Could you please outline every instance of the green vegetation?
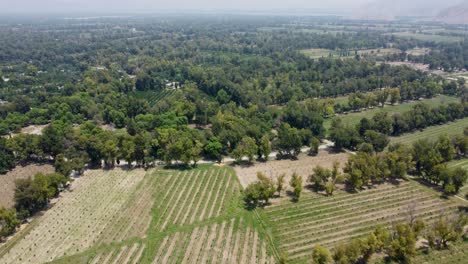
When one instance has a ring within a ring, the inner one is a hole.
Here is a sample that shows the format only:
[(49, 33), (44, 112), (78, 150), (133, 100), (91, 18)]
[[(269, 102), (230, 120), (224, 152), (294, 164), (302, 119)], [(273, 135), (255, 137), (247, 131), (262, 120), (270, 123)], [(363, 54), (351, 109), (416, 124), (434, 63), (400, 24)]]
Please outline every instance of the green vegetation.
[(410, 214), (408, 205), (415, 204), (417, 208), (415, 216), (432, 224), (440, 213), (454, 214), (457, 210), (457, 204), (451, 201), (445, 201), (440, 199), (438, 194), (412, 181), (402, 182), (396, 185), (388, 184), (353, 194), (340, 191), (332, 196), (323, 196), (306, 192), (296, 204), (286, 200), (279, 204), (260, 210), (263, 221), (270, 227), (280, 252), (287, 252), (289, 263), (306, 263), (313, 254), (313, 248), (317, 245), (328, 247), (347, 241), (352, 238), (362, 237), (372, 232), (374, 228), (380, 225), (390, 226), (396, 222), (403, 222), (407, 220)]
[(459, 120), (443, 125), (428, 127), (421, 131), (405, 134), (401, 136), (397, 137), (392, 137), (390, 142), (395, 143), (410, 144), (420, 139), (427, 138), (425, 139), (435, 140), (441, 135), (446, 134), (450, 136), (463, 133), (463, 131), (468, 125), (468, 117), (463, 119)]
[[(418, 101), (412, 101), (412, 102), (397, 104), (399, 105), (386, 105), (382, 108), (377, 108), (365, 110), (366, 111), (348, 113), (343, 115), (339, 115), (345, 124), (354, 125), (358, 124), (362, 118), (366, 118), (370, 119), (378, 113), (389, 113), (389, 114), (406, 112), (412, 109), (416, 104), (421, 103)], [(431, 107), (436, 107), (441, 105), (445, 105), (459, 101), (459, 99), (455, 97), (451, 96), (440, 95), (430, 99), (425, 99), (421, 101)], [(330, 128), (332, 120), (327, 118), (324, 123), (324, 127), (328, 130)], [(336, 101), (343, 104), (347, 103), (349, 99)]]
[(442, 42), (449, 43), (458, 42), (464, 39), (462, 37), (446, 36), (439, 35), (435, 34), (424, 34), (405, 32), (400, 32), (396, 33), (391, 34), (397, 37), (409, 39), (414, 39), (422, 41), (429, 41), (438, 43)]

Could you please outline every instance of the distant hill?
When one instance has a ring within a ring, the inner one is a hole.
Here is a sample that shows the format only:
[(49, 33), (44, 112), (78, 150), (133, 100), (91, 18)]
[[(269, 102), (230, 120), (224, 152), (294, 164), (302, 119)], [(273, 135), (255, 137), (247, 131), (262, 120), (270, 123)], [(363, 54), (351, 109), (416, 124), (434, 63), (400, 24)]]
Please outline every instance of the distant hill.
[(445, 1), (437, 0), (377, 0), (365, 5), (352, 17), (358, 19), (392, 20), (398, 17), (434, 17), (438, 15), (440, 11), (459, 4), (461, 0), (443, 0)]
[(464, 2), (454, 6), (447, 8), (443, 10), (436, 16), (436, 20), (448, 23), (461, 24), (468, 24), (468, 0), (464, 1)]

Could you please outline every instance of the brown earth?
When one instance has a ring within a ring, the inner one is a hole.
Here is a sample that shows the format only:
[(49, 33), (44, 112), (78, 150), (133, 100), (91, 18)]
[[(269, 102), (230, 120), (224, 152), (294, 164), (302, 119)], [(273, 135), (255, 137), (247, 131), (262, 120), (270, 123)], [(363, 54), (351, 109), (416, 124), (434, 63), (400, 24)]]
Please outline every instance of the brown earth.
[(251, 183), (257, 180), (257, 173), (260, 172), (265, 174), (266, 176), (271, 177), (275, 180), (281, 174), (286, 174), (285, 181), (286, 185), (288, 185), (290, 178), (294, 172), (298, 173), (303, 179), (304, 184), (315, 167), (319, 165), (325, 168), (332, 168), (333, 164), (335, 161), (339, 162), (341, 166), (344, 166), (348, 158), (349, 154), (345, 153), (331, 153), (325, 150), (321, 150), (318, 155), (314, 157), (304, 154), (300, 154), (297, 160), (275, 160), (262, 163), (256, 163), (251, 166), (234, 166), (236, 173), (242, 186), (245, 188)]

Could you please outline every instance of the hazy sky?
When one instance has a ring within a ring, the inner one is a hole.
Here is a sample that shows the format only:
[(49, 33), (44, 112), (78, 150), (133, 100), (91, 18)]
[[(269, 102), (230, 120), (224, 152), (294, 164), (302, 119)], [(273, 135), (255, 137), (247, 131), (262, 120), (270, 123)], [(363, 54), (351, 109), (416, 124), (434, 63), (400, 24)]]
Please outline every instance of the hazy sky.
[(338, 9), (357, 7), (373, 0), (0, 0), (0, 13), (30, 13), (45, 12), (49, 13), (64, 12), (70, 13), (77, 12), (147, 12), (187, 10), (283, 10), (287, 9), (291, 10), (312, 9)]

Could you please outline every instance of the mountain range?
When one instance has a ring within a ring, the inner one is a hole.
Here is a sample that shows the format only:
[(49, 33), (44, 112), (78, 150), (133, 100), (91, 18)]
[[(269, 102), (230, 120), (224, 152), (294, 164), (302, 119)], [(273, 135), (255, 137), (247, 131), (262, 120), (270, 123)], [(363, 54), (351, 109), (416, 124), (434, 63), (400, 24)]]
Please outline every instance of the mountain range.
[(426, 20), (441, 21), (440, 22), (461, 24), (468, 23), (468, 0), (416, 0), (395, 0), (391, 1), (387, 0), (377, 0), (361, 7), (352, 17), (356, 19), (383, 20), (393, 20), (400, 17), (415, 17)]

